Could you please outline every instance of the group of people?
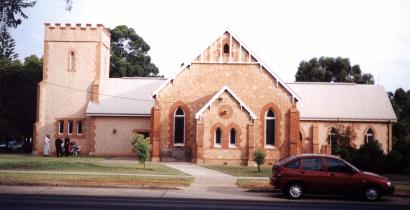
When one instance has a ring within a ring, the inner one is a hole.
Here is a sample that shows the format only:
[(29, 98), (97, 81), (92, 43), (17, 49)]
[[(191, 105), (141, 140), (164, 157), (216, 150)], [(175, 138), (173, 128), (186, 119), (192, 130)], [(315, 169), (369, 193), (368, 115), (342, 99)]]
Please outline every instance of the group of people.
[[(68, 136), (64, 139), (64, 143), (63, 140), (59, 138), (61, 137), (57, 137), (55, 141), (56, 152), (56, 156), (58, 157), (62, 157), (64, 152), (66, 157), (69, 155), (70, 149), (70, 140)], [(44, 141), (44, 155), (45, 157), (49, 157), (50, 155), (50, 135), (47, 134)], [(63, 150), (64, 148), (64, 151)]]

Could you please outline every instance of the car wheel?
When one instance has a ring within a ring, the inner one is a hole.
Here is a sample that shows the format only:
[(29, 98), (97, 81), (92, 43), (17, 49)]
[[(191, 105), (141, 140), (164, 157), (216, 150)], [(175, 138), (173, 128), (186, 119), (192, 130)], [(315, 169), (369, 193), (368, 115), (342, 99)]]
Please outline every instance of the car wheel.
[(287, 195), (290, 197), (288, 198), (295, 199), (300, 199), (302, 197), (303, 193), (303, 187), (298, 183), (293, 183), (289, 185), (287, 189)]
[(379, 191), (377, 187), (371, 186), (369, 187), (367, 187), (365, 191), (365, 196), (366, 200), (371, 201), (375, 201), (379, 199), (380, 197)]

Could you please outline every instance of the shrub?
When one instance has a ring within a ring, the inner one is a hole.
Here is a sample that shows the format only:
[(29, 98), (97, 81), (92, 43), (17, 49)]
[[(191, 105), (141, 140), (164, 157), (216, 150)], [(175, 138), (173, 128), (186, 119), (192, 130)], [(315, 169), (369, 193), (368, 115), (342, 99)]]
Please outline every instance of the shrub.
[(145, 162), (150, 159), (150, 154), (151, 146), (149, 140), (149, 138), (145, 138), (144, 135), (140, 134), (136, 134), (132, 136), (132, 140), (131, 143), (134, 147), (136, 154), (136, 160), (140, 161), (138, 162), (144, 165), (144, 169), (145, 167)]
[(402, 173), (405, 169), (403, 162), (403, 160), (402, 156), (399, 151), (393, 150), (386, 156), (386, 165), (389, 172), (390, 173)]
[(261, 172), (260, 167), (260, 165), (264, 164), (266, 155), (263, 151), (257, 150), (253, 153), (253, 159), (256, 163), (258, 168), (258, 171)]
[(370, 141), (364, 144), (354, 153), (357, 153), (353, 155), (352, 162), (355, 166), (363, 170), (371, 171), (373, 172), (382, 173), (384, 172), (386, 167), (385, 162), (385, 156), (381, 147), (380, 143), (376, 140), (372, 141)]

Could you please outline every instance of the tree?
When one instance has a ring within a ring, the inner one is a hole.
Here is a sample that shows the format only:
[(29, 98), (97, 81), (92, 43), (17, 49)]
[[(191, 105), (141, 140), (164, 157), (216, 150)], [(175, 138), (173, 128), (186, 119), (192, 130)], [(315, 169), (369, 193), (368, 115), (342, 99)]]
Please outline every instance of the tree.
[(18, 0), (1, 0), (0, 3), (0, 24), (8, 27), (12, 27), (15, 28), (22, 23), (21, 17), (27, 19), (27, 15), (23, 12), (23, 9), (27, 8), (32, 7), (36, 4), (36, 1)]
[(253, 153), (253, 159), (256, 163), (258, 168), (258, 172), (261, 172), (260, 165), (264, 164), (266, 155), (263, 151), (257, 150)]
[(15, 42), (14, 40), (9, 33), (7, 29), (6, 25), (2, 25), (0, 29), (0, 60), (3, 62), (11, 61), (17, 59), (18, 55), (18, 54), (14, 52), (15, 48)]
[(133, 145), (136, 153), (136, 158), (139, 162), (140, 163), (144, 165), (144, 170), (145, 168), (145, 162), (150, 159), (150, 154), (151, 146), (149, 142), (149, 138), (145, 138), (144, 135), (140, 134), (137, 134), (133, 135), (131, 144)]
[(133, 28), (129, 28), (124, 25), (120, 25), (111, 30), (111, 40), (110, 77), (127, 77), (136, 76), (145, 77), (154, 76), (158, 75), (159, 71), (157, 67), (151, 62), (151, 58), (147, 54), (151, 47), (139, 36), (137, 34)]
[(0, 65), (0, 140), (9, 139), (12, 135), (20, 139), (32, 137), (33, 129), (33, 125), (35, 121), (36, 112), (37, 86), (38, 82), (41, 81), (42, 75), (42, 67), (43, 63), (41, 59), (33, 55), (26, 58), (24, 64), (17, 60), (13, 60), (4, 65)]
[(360, 84), (374, 84), (374, 77), (370, 74), (362, 74), (361, 70), (359, 65), (351, 66), (349, 58), (343, 58), (339, 57), (335, 58), (329, 57), (320, 57), (319, 60), (317, 58), (313, 58), (307, 62), (308, 61), (302, 61), (299, 65), (298, 70), (295, 76), (296, 80), (297, 81), (322, 82), (352, 82)]

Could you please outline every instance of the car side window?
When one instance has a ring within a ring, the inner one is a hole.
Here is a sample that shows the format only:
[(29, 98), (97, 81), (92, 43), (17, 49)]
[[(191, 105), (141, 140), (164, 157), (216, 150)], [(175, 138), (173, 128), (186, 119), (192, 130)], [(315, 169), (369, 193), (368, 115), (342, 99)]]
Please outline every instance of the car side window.
[(294, 169), (299, 169), (300, 163), (300, 159), (296, 159), (298, 160), (291, 161), (291, 162), (286, 164), (285, 167), (285, 168)]
[(331, 158), (326, 158), (327, 171), (328, 170), (330, 172), (347, 173), (348, 173), (352, 171), (352, 168), (348, 165), (342, 161), (337, 159)]
[(303, 159), (302, 160), (302, 165), (304, 170), (319, 171), (323, 171), (322, 162), (321, 158), (305, 158)]

